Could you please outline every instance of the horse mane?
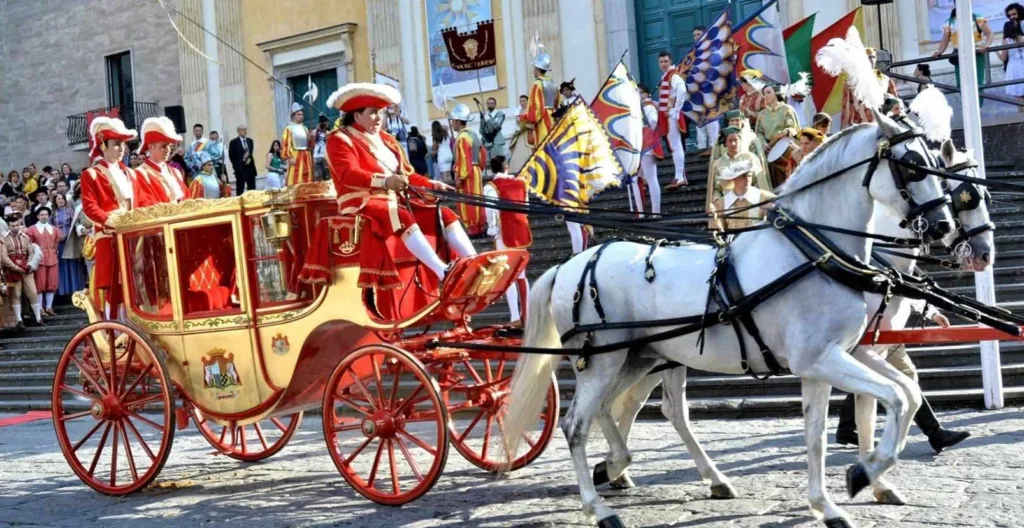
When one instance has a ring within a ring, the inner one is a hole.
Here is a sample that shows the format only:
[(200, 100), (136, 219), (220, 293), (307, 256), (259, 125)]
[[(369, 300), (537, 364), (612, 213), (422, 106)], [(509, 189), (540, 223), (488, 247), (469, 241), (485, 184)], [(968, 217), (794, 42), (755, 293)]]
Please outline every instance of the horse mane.
[(798, 165), (796, 172), (783, 184), (778, 189), (779, 194), (784, 194), (813, 183), (833, 173), (861, 160), (847, 160), (841, 156), (831, 155), (838, 149), (837, 145), (846, 144), (843, 140), (849, 136), (853, 136), (874, 126), (865, 123), (849, 127), (831, 136), (821, 145)]

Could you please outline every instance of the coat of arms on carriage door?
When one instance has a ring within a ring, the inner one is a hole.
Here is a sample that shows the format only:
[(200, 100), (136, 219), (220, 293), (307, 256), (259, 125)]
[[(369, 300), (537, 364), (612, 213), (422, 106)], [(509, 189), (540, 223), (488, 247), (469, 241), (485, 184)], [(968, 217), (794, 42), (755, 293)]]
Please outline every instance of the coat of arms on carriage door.
[(271, 343), (271, 348), (275, 354), (282, 356), (287, 354), (290, 350), (290, 346), (288, 338), (279, 333), (273, 337)]
[(222, 390), (231, 387), (241, 385), (241, 380), (233, 361), (233, 354), (228, 353), (223, 349), (212, 349), (208, 356), (203, 356), (201, 360), (203, 364), (204, 374), (204, 388)]

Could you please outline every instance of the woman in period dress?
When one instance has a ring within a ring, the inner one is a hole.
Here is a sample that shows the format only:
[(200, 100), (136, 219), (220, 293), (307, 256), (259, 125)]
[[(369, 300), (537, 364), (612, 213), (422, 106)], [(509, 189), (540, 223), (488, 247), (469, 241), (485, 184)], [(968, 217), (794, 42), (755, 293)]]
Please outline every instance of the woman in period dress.
[(81, 252), (81, 247), (68, 246), (67, 244), (75, 218), (75, 209), (67, 200), (66, 196), (56, 192), (53, 198), (54, 214), (55, 218), (54, 224), (62, 235), (58, 246), (59, 266), (59, 282), (58, 295), (63, 296), (82, 290), (86, 287), (85, 267)]

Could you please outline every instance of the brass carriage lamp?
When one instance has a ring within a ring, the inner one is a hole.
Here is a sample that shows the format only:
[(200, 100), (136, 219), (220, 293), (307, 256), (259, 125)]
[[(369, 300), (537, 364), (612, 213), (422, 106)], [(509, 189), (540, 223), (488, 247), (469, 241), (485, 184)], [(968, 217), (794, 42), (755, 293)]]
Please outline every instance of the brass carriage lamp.
[(291, 217), (289, 212), (282, 207), (288, 202), (282, 198), (282, 191), (274, 189), (269, 191), (271, 197), (268, 203), (271, 209), (261, 217), (261, 222), (265, 240), (279, 248), (291, 239)]

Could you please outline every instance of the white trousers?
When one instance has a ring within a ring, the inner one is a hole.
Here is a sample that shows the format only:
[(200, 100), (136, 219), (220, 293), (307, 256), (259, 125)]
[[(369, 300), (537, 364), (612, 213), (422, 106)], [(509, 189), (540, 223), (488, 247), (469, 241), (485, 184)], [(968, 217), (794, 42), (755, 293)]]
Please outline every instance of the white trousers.
[[(520, 308), (520, 298), (527, 302), (529, 291), (529, 283), (524, 269), (519, 275), (513, 286), (506, 291), (505, 295), (510, 311), (510, 321), (514, 322), (522, 319), (522, 312)], [(501, 240), (500, 236), (495, 240), (497, 250), (507, 249)], [(521, 292), (519, 290), (521, 286), (525, 290)]]
[[(649, 152), (642, 155), (641, 159), (639, 175), (645, 180), (650, 197), (651, 207), (651, 212), (658, 215), (661, 211), (661, 191), (657, 173), (657, 165), (653, 152)], [(634, 200), (635, 210), (639, 212), (644, 212), (644, 208), (640, 193), (638, 179), (634, 178), (632, 185), (632, 189)]]
[(573, 252), (574, 255), (583, 251), (584, 240), (583, 238), (582, 227), (578, 223), (566, 221), (566, 226), (570, 236)]
[(717, 144), (720, 134), (720, 121), (713, 121), (706, 124), (706, 126), (698, 129), (698, 142), (701, 131), (705, 134), (705, 140), (709, 143), (705, 146), (701, 146), (701, 148), (710, 148)]
[(670, 122), (667, 138), (671, 148), (673, 161), (675, 170), (674, 175), (674, 181), (686, 181), (685, 168), (685, 153), (682, 141), (682, 136), (675, 123)]

